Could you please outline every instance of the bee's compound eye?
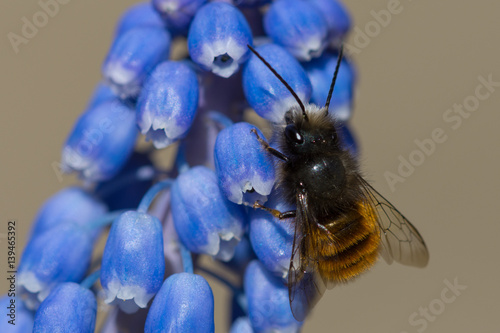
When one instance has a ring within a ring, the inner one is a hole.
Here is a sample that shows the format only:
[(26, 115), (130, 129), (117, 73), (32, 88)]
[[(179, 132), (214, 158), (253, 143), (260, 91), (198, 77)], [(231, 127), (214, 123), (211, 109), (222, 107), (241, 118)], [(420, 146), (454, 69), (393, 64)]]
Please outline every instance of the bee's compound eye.
[(290, 124), (286, 126), (285, 131), (285, 135), (288, 141), (298, 144), (302, 144), (304, 141), (303, 137), (302, 136), (294, 124)]

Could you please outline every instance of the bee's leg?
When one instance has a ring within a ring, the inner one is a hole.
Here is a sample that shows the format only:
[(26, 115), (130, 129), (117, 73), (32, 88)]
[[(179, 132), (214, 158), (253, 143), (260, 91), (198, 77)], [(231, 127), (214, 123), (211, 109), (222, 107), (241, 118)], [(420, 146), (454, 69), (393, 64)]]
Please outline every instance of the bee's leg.
[(274, 156), (286, 162), (290, 161), (289, 160), (287, 156), (275, 149), (269, 146), (269, 145), (266, 141), (261, 138), (260, 137), (255, 129), (252, 129), (251, 132), (255, 134), (259, 143), (263, 146), (265, 150)]
[(281, 220), (283, 219), (292, 218), (296, 217), (296, 212), (295, 210), (283, 212), (281, 212), (278, 210), (274, 209), (264, 206), (257, 201), (256, 201), (253, 206), (254, 209), (261, 209), (266, 211), (270, 213), (275, 217)]

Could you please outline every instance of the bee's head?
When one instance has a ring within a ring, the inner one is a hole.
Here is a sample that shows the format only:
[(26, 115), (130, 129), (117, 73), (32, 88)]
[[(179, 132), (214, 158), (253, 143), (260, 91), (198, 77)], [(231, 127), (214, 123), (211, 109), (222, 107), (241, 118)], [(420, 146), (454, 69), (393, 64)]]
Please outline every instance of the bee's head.
[(249, 45), (246, 46), (259, 58), (290, 92), (297, 102), (298, 106), (293, 108), (286, 112), (284, 134), (287, 146), (298, 153), (305, 152), (314, 152), (325, 147), (338, 147), (338, 143), (337, 132), (335, 128), (333, 119), (329, 117), (328, 112), (329, 106), (343, 54), (343, 45), (341, 44), (335, 70), (330, 87), (325, 106), (321, 108), (313, 104), (305, 105), (291, 87), (259, 53)]
[(288, 148), (297, 153), (314, 153), (326, 149), (331, 150), (339, 147), (339, 141), (335, 125), (335, 121), (324, 112), (324, 108), (320, 108), (313, 104), (306, 105), (306, 117), (304, 117), (300, 109), (294, 108), (288, 111), (285, 115), (285, 122), (283, 130), (284, 139)]

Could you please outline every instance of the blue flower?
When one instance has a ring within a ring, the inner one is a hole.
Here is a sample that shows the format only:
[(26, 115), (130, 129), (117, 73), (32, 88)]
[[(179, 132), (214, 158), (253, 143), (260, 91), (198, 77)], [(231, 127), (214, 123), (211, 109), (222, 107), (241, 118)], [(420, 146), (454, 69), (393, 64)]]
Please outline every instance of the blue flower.
[(293, 317), (290, 307), (288, 289), (281, 279), (277, 278), (267, 271), (261, 263), (257, 261), (253, 261), (248, 265), (244, 278), (244, 287), (248, 304), (248, 315), (253, 328), (257, 332), (298, 332), (302, 324)]
[(90, 230), (85, 229), (80, 225), (73, 223), (66, 223), (50, 229), (38, 235), (30, 240), (24, 250), (18, 270), (19, 279), (18, 280), (19, 286), (23, 288), (21, 292), (26, 298), (26, 305), (31, 309), (36, 308), (40, 302), (44, 300), (52, 288), (57, 284), (63, 282), (78, 282), (82, 280), (88, 268), (90, 261), (95, 239), (95, 232)]
[(33, 328), (34, 318), (34, 313), (26, 308), (24, 304), (20, 298), (5, 295), (0, 298), (0, 309), (2, 309), (2, 314), (5, 314), (0, 322), (0, 332), (17, 333), (25, 333), (32, 332)]
[(165, 261), (163, 253), (163, 240), (161, 223), (157, 218), (147, 214), (133, 211), (128, 211), (115, 220), (112, 225), (103, 254), (101, 272), (101, 282), (105, 295), (105, 302), (109, 304), (117, 304), (124, 311), (128, 313), (136, 312), (138, 308), (145, 308), (150, 300), (160, 288), (162, 283), (165, 269)]
[(245, 218), (242, 208), (228, 201), (220, 191), (215, 173), (206, 167), (197, 166), (178, 176), (172, 188), (171, 198), (172, 212), (175, 226), (180, 239), (187, 249), (196, 253), (208, 254), (224, 261), (230, 260), (233, 256), (236, 246), (243, 235), (245, 228)]
[(92, 221), (103, 215), (107, 212), (106, 206), (92, 195), (78, 187), (68, 187), (58, 192), (46, 201), (39, 211), (33, 223), (31, 233), (31, 237), (35, 237), (51, 229), (70, 223), (74, 223), (83, 227), (87, 225)]
[(212, 2), (201, 7), (198, 11), (190, 27), (188, 35), (188, 45), (189, 53), (193, 61), (200, 65), (203, 68), (225, 78), (229, 77), (235, 73), (238, 69), (240, 64), (248, 59), (249, 51), (246, 46), (253, 43), (251, 30), (243, 14), (235, 7), (229, 4), (220, 2)]
[(62, 154), (62, 168), (65, 172), (78, 171), (84, 179), (90, 181), (100, 181), (109, 179), (116, 175), (125, 164), (134, 147), (138, 132), (136, 126), (134, 111), (118, 100), (114, 99), (100, 104), (94, 108), (87, 110), (81, 115), (70, 134), (64, 146)]
[(206, 0), (152, 0), (152, 4), (158, 12), (163, 18), (169, 30), (174, 34), (186, 34), (193, 18), (200, 7), (208, 1)]
[(214, 153), (217, 174), (221, 190), (230, 201), (239, 204), (245, 203), (251, 205), (257, 200), (265, 202), (266, 196), (270, 194), (275, 181), (275, 176), (274, 163), (271, 155), (265, 151), (252, 130), (256, 131), (260, 138), (264, 139), (263, 134), (255, 126), (242, 122), (233, 125), (221, 131), (217, 137)]
[[(246, 99), (256, 113), (267, 120), (274, 122), (279, 122), (283, 121), (284, 115), (291, 107), (297, 106), (297, 102), (290, 92), (262, 62), (253, 54), (244, 67), (242, 81), (243, 87)], [(311, 98), (312, 87), (305, 71), (297, 60), (288, 52), (280, 46), (273, 44), (266, 44), (256, 48), (256, 49), (266, 60), (283, 78), (288, 83), (304, 104)]]
[(214, 302), (212, 290), (204, 278), (198, 275), (186, 273), (179, 273), (171, 276), (166, 280), (155, 298), (148, 313), (144, 331), (147, 333), (152, 332), (191, 332), (195, 333), (202, 332), (214, 332)]
[(137, 121), (142, 133), (146, 135), (148, 139), (152, 140), (155, 148), (164, 148), (186, 135), (191, 126), (195, 116), (198, 105), (198, 81), (195, 72), (186, 64), (182, 62), (166, 61), (157, 66), (149, 78), (148, 78), (140, 95), (137, 106)]
[(328, 25), (321, 11), (315, 7), (312, 3), (302, 0), (278, 0), (273, 2), (264, 17), (264, 29), (274, 42), (284, 47), (299, 60), (304, 61), (309, 61), (312, 57), (316, 57), (320, 55), (327, 44), (328, 30)]
[(42, 303), (36, 313), (35, 318), (33, 332), (39, 333), (68, 332), (93, 333), (95, 328), (97, 305), (96, 299), (91, 291), (75, 283), (63, 283), (56, 287)]
[[(338, 120), (343, 121), (349, 120), (351, 116), (353, 107), (354, 92), (356, 81), (356, 74), (354, 66), (351, 62), (344, 57), (341, 62), (329, 108), (329, 114)], [(313, 88), (311, 102), (323, 107), (326, 101), (336, 66), (338, 57), (338, 53), (326, 52), (319, 58), (315, 59), (308, 63), (303, 64)]]
[(121, 36), (126, 32), (134, 28), (147, 27), (159, 28), (161, 29), (165, 28), (165, 24), (159, 14), (155, 9), (150, 1), (136, 4), (128, 8), (122, 15), (116, 27), (115, 32), (115, 41), (117, 36)]
[(158, 63), (168, 58), (170, 47), (170, 35), (167, 30), (155, 27), (137, 27), (129, 30), (117, 36), (102, 66), (102, 74), (107, 83), (110, 84), (119, 96), (124, 99), (129, 97), (133, 98), (138, 95), (145, 79)]
[[(302, 325), (292, 314), (287, 283), (295, 225), (293, 220), (280, 220), (265, 211), (251, 208), (257, 202), (282, 212), (294, 210), (295, 206), (284, 203), (275, 168), (279, 162), (270, 152), (277, 142), (271, 137), (269, 144), (257, 126), (266, 129), (283, 125), (285, 112), (302, 104), (312, 108), (324, 106), (337, 60), (337, 49), (351, 26), (349, 14), (338, 0), (152, 0), (131, 6), (119, 19), (109, 51), (101, 68), (103, 78), (90, 98), (87, 109), (77, 120), (63, 147), (61, 167), (64, 172), (77, 172), (86, 187), (70, 187), (57, 193), (42, 206), (33, 224), (30, 236), (18, 268), (18, 288), (17, 320), (37, 332), (94, 332), (97, 304), (90, 288), (100, 277), (104, 302), (114, 306), (102, 330), (209, 332), (214, 332), (214, 300), (211, 288), (204, 278), (192, 272), (197, 269), (220, 280), (232, 293), (230, 307), (231, 332), (298, 332)], [(336, 119), (342, 147), (357, 156), (357, 145), (348, 123), (352, 110), (356, 72), (347, 58), (341, 64), (330, 108), (330, 115)], [(100, 267), (85, 279), (96, 242), (104, 227), (111, 224)], [(197, 259), (206, 254), (223, 263), (220, 268), (229, 269), (239, 283), (235, 286)], [(172, 167), (165, 167), (165, 162), (150, 145), (135, 144), (140, 130), (157, 150), (173, 145), (161, 154), (177, 149), (177, 154)], [(299, 295), (291, 302), (296, 318), (306, 317), (303, 295)], [(253, 52), (254, 36), (259, 54), (282, 76), (281, 80)], [(173, 36), (180, 52), (169, 53)], [(7, 307), (11, 299), (1, 298), (0, 306)], [(297, 94), (296, 98), (283, 81)], [(36, 315), (28, 309), (38, 308)]]
[(307, 0), (314, 6), (321, 11), (325, 19), (328, 26), (328, 40), (334, 45), (338, 45), (345, 37), (349, 31), (352, 24), (350, 16), (348, 11), (341, 1), (335, 0)]
[[(252, 247), (257, 257), (266, 268), (267, 270), (284, 279), (287, 277), (291, 259), (294, 233), (294, 219), (279, 220), (267, 212), (262, 210), (254, 210), (250, 213), (249, 224), (249, 234)], [(292, 210), (296, 207), (289, 206), (281, 200), (282, 196), (275, 190), (271, 194), (269, 201), (265, 203), (267, 207), (283, 212)]]

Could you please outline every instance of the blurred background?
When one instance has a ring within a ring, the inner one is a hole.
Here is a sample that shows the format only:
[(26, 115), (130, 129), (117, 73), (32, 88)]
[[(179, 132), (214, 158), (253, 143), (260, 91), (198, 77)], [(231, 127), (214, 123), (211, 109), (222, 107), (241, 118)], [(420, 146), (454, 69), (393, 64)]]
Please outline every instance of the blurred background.
[[(354, 28), (347, 43), (347, 49), (357, 65), (360, 79), (352, 124), (361, 147), (361, 162), (367, 179), (416, 225), (428, 244), (431, 258), (427, 269), (417, 269), (396, 265), (389, 266), (382, 261), (369, 273), (352, 283), (327, 292), (305, 324), (303, 332), (498, 332), (499, 288), (499, 248), (500, 222), (495, 208), (498, 204), (500, 183), (499, 171), (500, 77), (500, 1), (473, 1), (384, 0), (360, 1), (344, 0), (354, 19)], [(0, 113), (0, 189), (0, 293), (6, 292), (6, 245), (7, 220), (17, 220), (17, 255), (19, 260), (26, 239), (25, 234), (39, 206), (52, 194), (75, 181), (71, 176), (60, 177), (54, 166), (59, 161), (61, 146), (100, 78), (100, 65), (108, 49), (115, 24), (121, 13), (136, 1), (68, 1), (53, 18), (15, 52), (7, 37), (10, 32), (20, 35), (24, 17), (30, 18), (41, 9), (36, 1), (3, 0), (0, 4), (0, 74), (2, 109)], [(216, 294), (216, 332), (226, 332), (224, 297), (221, 286), (210, 280)], [(417, 142), (427, 142), (427, 154), (418, 146)], [(415, 165), (403, 170), (400, 164), (410, 162)]]

